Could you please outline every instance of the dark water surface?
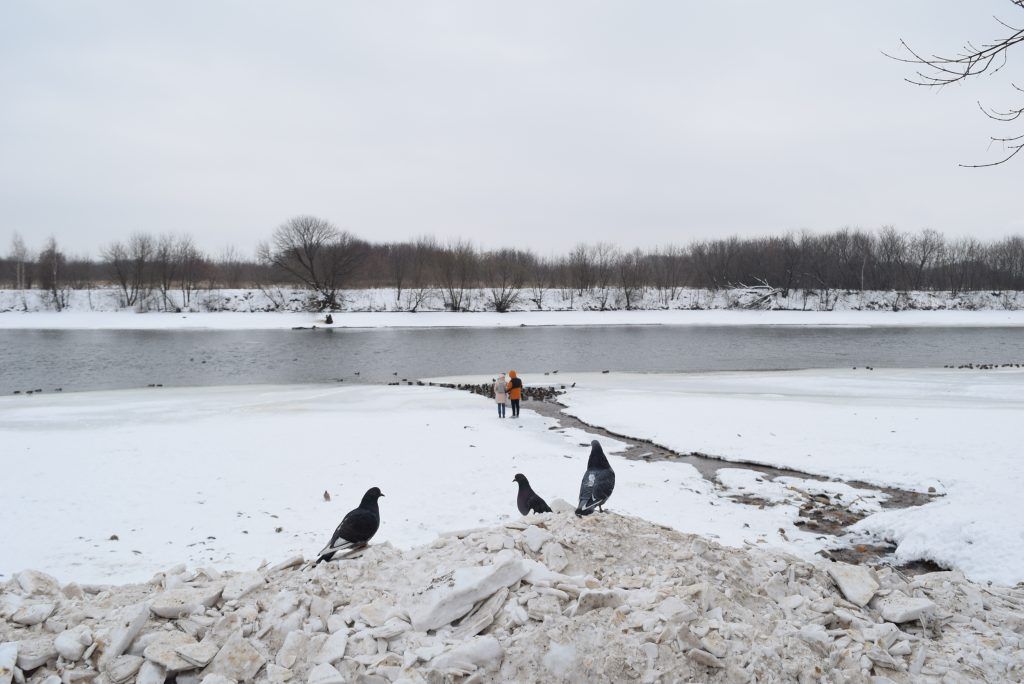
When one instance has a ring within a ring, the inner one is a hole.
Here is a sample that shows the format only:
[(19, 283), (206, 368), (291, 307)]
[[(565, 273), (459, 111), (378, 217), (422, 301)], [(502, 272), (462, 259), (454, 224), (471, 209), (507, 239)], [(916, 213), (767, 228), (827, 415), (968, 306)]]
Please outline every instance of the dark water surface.
[(476, 329), (462, 328), (346, 330), (176, 331), (0, 330), (0, 394), (36, 389), (69, 391), (142, 387), (153, 383), (174, 386), (268, 383), (332, 382), (341, 377), (347, 382), (384, 382), (397, 379), (471, 373), (489, 374), (512, 368), (533, 372), (544, 370), (669, 372), (676, 371), (765, 370), (864, 366), (889, 367), (940, 367), (946, 363), (1024, 363), (1024, 328), (827, 328), (761, 326), (695, 327), (651, 326), (609, 326), (605, 327), (543, 327)]

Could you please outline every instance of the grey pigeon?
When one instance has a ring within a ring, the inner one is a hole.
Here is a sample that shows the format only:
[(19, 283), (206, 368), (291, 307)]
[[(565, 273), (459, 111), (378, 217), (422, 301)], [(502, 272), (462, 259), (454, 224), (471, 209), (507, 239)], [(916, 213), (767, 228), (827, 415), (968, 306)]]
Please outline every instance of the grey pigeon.
[(378, 530), (380, 522), (378, 499), (384, 496), (378, 487), (373, 487), (365, 493), (358, 507), (347, 513), (335, 531), (329, 543), (319, 553), (316, 563), (332, 560), (336, 552), (352, 550), (365, 546)]
[(593, 439), (587, 468), (580, 486), (579, 505), (575, 512), (577, 516), (589, 515), (596, 507), (599, 511), (613, 492), (615, 481), (615, 475), (598, 441)]
[(532, 490), (531, 486), (527, 478), (520, 473), (515, 475), (514, 482), (518, 482), (519, 488), (517, 502), (518, 509), (522, 515), (526, 515), (531, 512), (538, 513), (549, 513), (553, 511), (544, 500)]

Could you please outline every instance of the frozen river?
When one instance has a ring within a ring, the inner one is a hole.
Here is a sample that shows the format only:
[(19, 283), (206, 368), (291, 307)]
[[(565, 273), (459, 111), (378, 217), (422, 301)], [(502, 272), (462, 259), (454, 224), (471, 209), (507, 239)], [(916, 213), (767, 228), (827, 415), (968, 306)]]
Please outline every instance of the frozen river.
[(0, 394), (37, 389), (70, 391), (143, 387), (158, 383), (167, 386), (328, 382), (380, 382), (440, 375), (487, 374), (514, 368), (533, 373), (545, 370), (671, 372), (735, 370), (775, 370), (864, 366), (914, 368), (966, 363), (1024, 363), (1024, 328), (971, 327), (639, 326), (595, 326), (587, 327), (259, 330), (0, 330)]

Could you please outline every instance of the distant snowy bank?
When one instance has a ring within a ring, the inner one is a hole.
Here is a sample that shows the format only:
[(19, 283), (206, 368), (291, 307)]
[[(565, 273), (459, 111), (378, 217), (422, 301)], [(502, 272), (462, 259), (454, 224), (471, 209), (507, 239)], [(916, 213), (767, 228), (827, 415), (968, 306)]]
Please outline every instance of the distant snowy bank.
[[(755, 289), (717, 290), (682, 289), (670, 298), (652, 289), (625, 308), (622, 293), (612, 289), (580, 296), (559, 289), (528, 295), (525, 291), (506, 313), (495, 312), (489, 289), (468, 290), (460, 312), (445, 311), (443, 294), (435, 290), (413, 303), (406, 292), (400, 298), (393, 289), (347, 290), (342, 310), (332, 312), (333, 327), (356, 328), (399, 327), (489, 327), (545, 325), (773, 325), (932, 326), (1024, 326), (1024, 292), (971, 292), (955, 295), (933, 292), (814, 292), (793, 290), (787, 295)], [(152, 295), (127, 308), (118, 290), (110, 288), (64, 292), (59, 312), (51, 295), (40, 291), (0, 290), (0, 329), (271, 329), (327, 325), (324, 312), (315, 312), (308, 292), (300, 290), (210, 290), (193, 294), (186, 306), (179, 293), (169, 293), (166, 300)]]
[[(509, 299), (508, 312), (541, 311), (702, 310), (843, 311), (979, 311), (984, 310), (1011, 311), (1024, 309), (1024, 291), (968, 291), (952, 294), (947, 291), (911, 291), (779, 290), (763, 288), (704, 289), (688, 288), (666, 291), (650, 288), (627, 296), (620, 288), (608, 287), (582, 292), (560, 289), (523, 289)], [(263, 289), (216, 289), (195, 291), (186, 299), (178, 291), (140, 295), (133, 304), (127, 306), (119, 288), (107, 288), (61, 291), (59, 308), (52, 293), (41, 290), (0, 290), (0, 312), (12, 311), (33, 312), (58, 310), (101, 312), (129, 311), (140, 312), (312, 312), (318, 310), (310, 291), (275, 287)], [(347, 289), (339, 298), (344, 312), (441, 312), (450, 310), (446, 303), (451, 300), (441, 289), (405, 290), (378, 289)], [(494, 291), (488, 288), (474, 288), (462, 292), (459, 310), (465, 312), (495, 312)]]

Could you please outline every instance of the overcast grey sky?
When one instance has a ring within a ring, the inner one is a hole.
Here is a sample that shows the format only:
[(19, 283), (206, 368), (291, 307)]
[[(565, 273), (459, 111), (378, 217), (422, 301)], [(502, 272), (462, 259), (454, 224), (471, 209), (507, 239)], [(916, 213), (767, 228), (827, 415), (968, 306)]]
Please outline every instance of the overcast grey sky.
[(587, 239), (645, 246), (727, 235), (890, 224), (912, 231), (925, 227), (988, 238), (1024, 230), (1020, 201), (1024, 161), (990, 170), (959, 169), (956, 163), (990, 160), (986, 136), (1002, 131), (977, 111), (976, 99), (1001, 107), (1012, 103), (1008, 77), (987, 78), (937, 94), (902, 82), (911, 70), (882, 56), (903, 38), (924, 51), (953, 51), (966, 39), (985, 40), (1002, 32), (991, 15), (1024, 22), (1008, 0), (745, 1), (599, 2), (184, 2), (5, 0), (0, 9), (0, 252), (17, 230), (35, 247), (52, 233), (71, 252), (96, 254), (98, 246), (136, 230), (189, 232), (210, 251), (233, 242), (247, 253), (289, 215), (319, 214), (369, 240), (405, 239), (416, 235), (465, 236), (484, 246), (519, 245), (547, 253)]

